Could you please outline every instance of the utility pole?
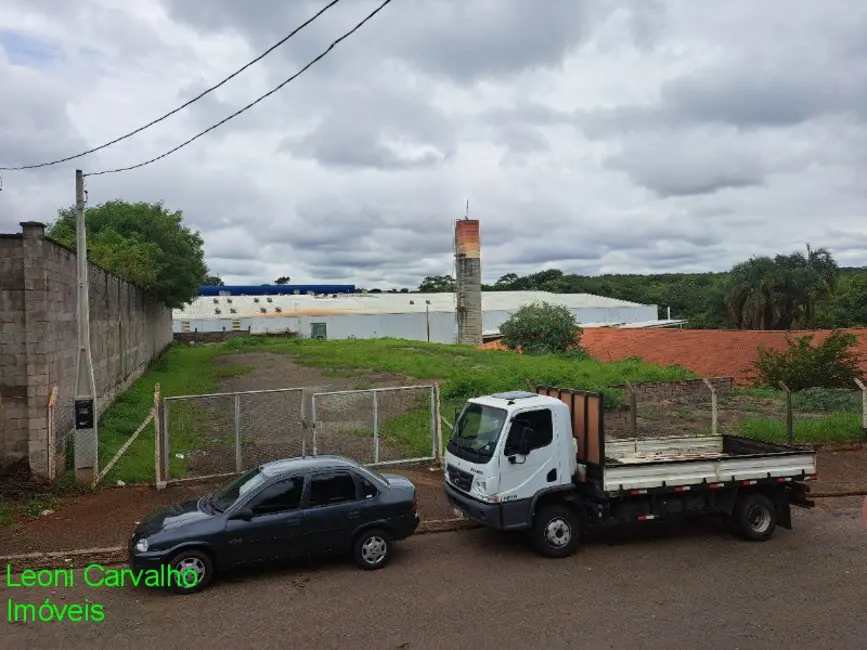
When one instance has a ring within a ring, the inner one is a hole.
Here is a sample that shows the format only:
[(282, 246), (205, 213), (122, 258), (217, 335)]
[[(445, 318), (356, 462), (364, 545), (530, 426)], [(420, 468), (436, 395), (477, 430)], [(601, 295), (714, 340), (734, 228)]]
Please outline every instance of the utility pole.
[(78, 351), (75, 395), (74, 399), (75, 417), (74, 450), (75, 473), (77, 481), (90, 483), (97, 474), (98, 462), (98, 446), (96, 388), (91, 354), (90, 333), (88, 267), (85, 219), (85, 202), (84, 175), (81, 170), (76, 170), (75, 182), (76, 200), (76, 253), (77, 261)]

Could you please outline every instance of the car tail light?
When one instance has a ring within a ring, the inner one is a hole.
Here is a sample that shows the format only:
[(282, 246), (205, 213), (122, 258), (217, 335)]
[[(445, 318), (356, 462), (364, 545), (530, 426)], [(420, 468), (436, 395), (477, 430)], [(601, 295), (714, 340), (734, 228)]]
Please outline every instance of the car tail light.
[(413, 516), (417, 514), (417, 496), (415, 492), (414, 491), (412, 502), (411, 504)]

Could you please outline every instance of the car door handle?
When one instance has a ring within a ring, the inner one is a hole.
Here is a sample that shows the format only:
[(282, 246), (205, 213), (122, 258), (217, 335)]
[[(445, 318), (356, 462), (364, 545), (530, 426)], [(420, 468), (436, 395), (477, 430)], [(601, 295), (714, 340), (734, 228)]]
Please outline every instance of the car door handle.
[(361, 512), (359, 511), (350, 511), (348, 515), (350, 519), (351, 518), (356, 518), (360, 516)]
[(296, 519), (294, 520), (290, 520), (286, 522), (287, 526), (293, 527), (298, 526), (300, 525), (300, 521)]

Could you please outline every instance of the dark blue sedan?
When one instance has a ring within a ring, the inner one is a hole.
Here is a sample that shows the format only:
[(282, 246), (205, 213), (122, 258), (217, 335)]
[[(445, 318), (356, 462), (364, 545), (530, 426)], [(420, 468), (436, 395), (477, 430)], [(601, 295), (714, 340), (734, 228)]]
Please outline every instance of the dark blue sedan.
[(398, 475), (376, 473), (350, 460), (335, 456), (312, 456), (269, 462), (238, 477), (213, 493), (153, 512), (138, 524), (129, 543), (130, 565), (142, 584), (165, 586), (177, 593), (192, 593), (205, 589), (218, 570), (309, 555), (351, 553), (359, 567), (368, 570), (383, 568), (390, 558), (393, 542), (411, 536), (418, 527), (416, 488), (407, 478)]

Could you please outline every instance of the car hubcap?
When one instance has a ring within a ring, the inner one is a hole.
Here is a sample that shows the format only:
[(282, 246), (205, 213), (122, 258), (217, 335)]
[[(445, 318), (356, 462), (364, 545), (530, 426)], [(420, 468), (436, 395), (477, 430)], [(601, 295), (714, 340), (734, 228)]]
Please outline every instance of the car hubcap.
[(571, 528), (568, 522), (561, 518), (556, 518), (549, 521), (545, 528), (545, 539), (548, 544), (556, 548), (560, 548), (568, 544), (571, 539)]
[(387, 553), (387, 545), (384, 539), (378, 536), (373, 536), (366, 539), (362, 546), (361, 552), (363, 560), (367, 563), (373, 565), (380, 563), (385, 557)]
[(178, 579), (181, 587), (191, 588), (198, 584), (207, 572), (204, 563), (200, 558), (194, 557), (180, 559), (175, 567), (179, 574)]

